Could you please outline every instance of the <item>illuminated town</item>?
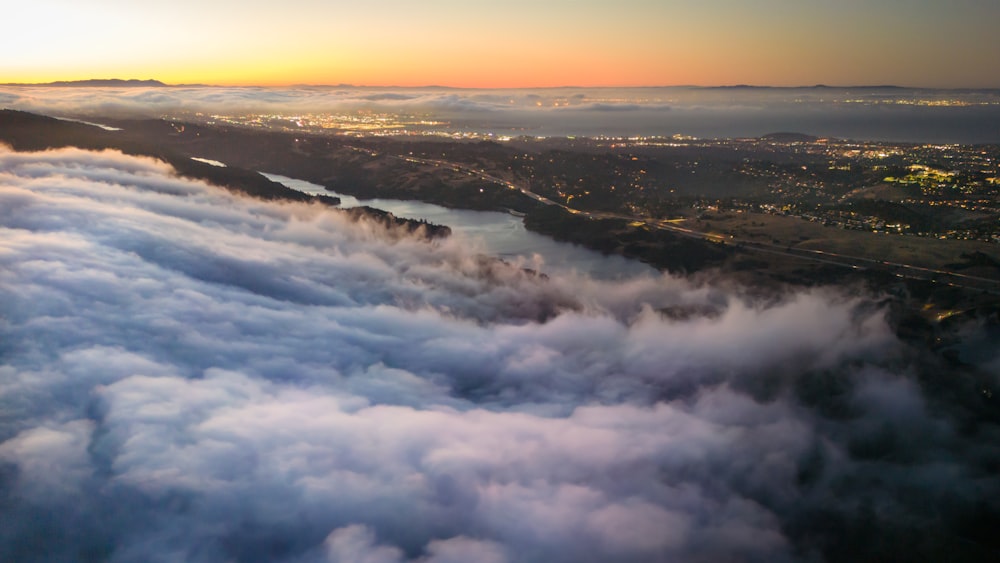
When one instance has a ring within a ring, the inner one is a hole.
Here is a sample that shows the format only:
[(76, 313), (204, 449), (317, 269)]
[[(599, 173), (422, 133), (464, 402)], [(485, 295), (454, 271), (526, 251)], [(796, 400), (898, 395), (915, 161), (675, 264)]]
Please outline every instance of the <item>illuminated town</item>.
[(212, 115), (196, 114), (196, 118), (209, 125), (232, 125), (273, 130), (313, 132), (336, 132), (344, 135), (363, 136), (407, 135), (423, 132), (430, 134), (440, 133), (430, 128), (446, 126), (446, 122), (435, 120), (427, 116), (404, 115), (382, 112), (362, 111), (343, 113), (312, 113), (296, 115), (268, 114), (224, 115)]
[[(753, 212), (794, 217), (831, 227), (912, 236), (1000, 242), (1000, 148), (994, 145), (916, 144), (815, 138), (804, 135), (778, 134), (758, 138), (700, 139), (688, 135), (650, 136), (549, 137), (502, 134), (489, 130), (463, 130), (449, 122), (420, 115), (357, 111), (292, 115), (197, 115), (196, 120), (206, 124), (361, 139), (384, 139), (406, 144), (408, 139), (429, 138), (473, 142), (493, 142), (525, 152), (498, 151), (495, 155), (468, 157), (462, 143), (448, 145), (442, 156), (421, 145), (416, 156), (441, 158), (465, 165), (474, 164), (477, 172), (531, 185), (533, 191), (576, 210), (626, 213), (639, 217), (664, 218), (677, 215), (679, 209)], [(571, 176), (566, 168), (580, 171)]]

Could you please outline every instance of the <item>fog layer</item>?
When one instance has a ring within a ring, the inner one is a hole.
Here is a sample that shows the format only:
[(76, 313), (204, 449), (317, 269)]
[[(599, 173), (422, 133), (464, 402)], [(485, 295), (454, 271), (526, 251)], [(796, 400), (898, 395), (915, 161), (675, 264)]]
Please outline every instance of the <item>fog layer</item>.
[(959, 416), (925, 393), (922, 355), (896, 340), (879, 305), (831, 290), (805, 290), (766, 300), (665, 275), (612, 284), (569, 273), (545, 277), (480, 256), (476, 242), (456, 237), (435, 244), (354, 222), (319, 204), (261, 202), (176, 176), (166, 164), (113, 152), (57, 151), (19, 154), (0, 148), (0, 495), (2, 560), (221, 561), (753, 561), (822, 560), (854, 548), (885, 554), (887, 540), (914, 547), (951, 545), (966, 531), (963, 518), (997, 509), (998, 478), (986, 469), (996, 456), (996, 425), (959, 429)]

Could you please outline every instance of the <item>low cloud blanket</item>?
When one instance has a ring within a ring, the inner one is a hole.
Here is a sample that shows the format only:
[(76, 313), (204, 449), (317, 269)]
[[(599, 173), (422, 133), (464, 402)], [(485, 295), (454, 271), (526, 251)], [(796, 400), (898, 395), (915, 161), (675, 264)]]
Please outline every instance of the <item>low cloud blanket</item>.
[(58, 151), (20, 154), (0, 147), (0, 516), (0, 561), (186, 561), (391, 562), (784, 561), (846, 558), (860, 550), (884, 555), (892, 544), (930, 550), (976, 540), (975, 516), (995, 514), (998, 495), (996, 423), (963, 428), (960, 415), (928, 394), (921, 372), (927, 360), (892, 334), (883, 309), (867, 298), (817, 288), (764, 299), (744, 291), (667, 276), (608, 283), (565, 271), (546, 276), (480, 255), (476, 242), (456, 237), (434, 243), (356, 221), (320, 204), (262, 202), (178, 176), (164, 163), (114, 152)]

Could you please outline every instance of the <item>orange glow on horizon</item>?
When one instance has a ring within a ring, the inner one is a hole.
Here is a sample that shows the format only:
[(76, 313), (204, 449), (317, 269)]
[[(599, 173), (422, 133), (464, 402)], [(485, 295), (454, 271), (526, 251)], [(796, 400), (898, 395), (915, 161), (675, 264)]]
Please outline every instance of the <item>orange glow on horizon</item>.
[[(335, 3), (295, 0), (279, 3), (253, 3), (253, 8), (234, 10), (232, 4), (190, 0), (169, 4), (132, 3), (127, 6), (108, 0), (64, 6), (61, 19), (42, 1), (23, 4), (7, 24), (0, 51), (15, 53), (0, 64), (0, 83), (38, 83), (96, 78), (155, 79), (168, 84), (205, 84), (226, 86), (353, 85), (414, 87), (432, 85), (466, 88), (599, 87), (754, 84), (775, 86), (887, 84), (933, 87), (1000, 87), (1000, 50), (992, 24), (1000, 13), (997, 3), (983, 3), (963, 14), (934, 3), (900, 12), (886, 3), (867, 7), (864, 16), (837, 3), (791, 3), (780, 10), (766, 10), (741, 0), (700, 3), (628, 0), (615, 4), (581, 0), (539, 3), (516, 0), (506, 3), (404, 2), (400, 0), (374, 0), (370, 3)], [(38, 21), (47, 21), (45, 38), (38, 37)], [(895, 26), (877, 25), (891, 19)]]
[(670, 79), (666, 76), (652, 80), (638, 73), (624, 73), (617, 69), (604, 73), (574, 73), (570, 68), (551, 73), (548, 69), (502, 69), (481, 69), (477, 71), (450, 73), (442, 70), (428, 71), (417, 69), (352, 69), (348, 71), (326, 71), (320, 70), (292, 72), (280, 68), (270, 71), (259, 66), (251, 69), (228, 68), (221, 72), (210, 69), (135, 69), (24, 73), (3, 76), (0, 82), (7, 83), (40, 84), (52, 82), (115, 78), (120, 79), (158, 80), (168, 85), (199, 84), (240, 87), (283, 87), (297, 85), (333, 85), (344, 84), (375, 87), (411, 87), (438, 86), (477, 89), (538, 88), (571, 86), (590, 87), (642, 87), (702, 83), (698, 81)]
[[(682, 84), (725, 84), (718, 77), (701, 71), (706, 66), (691, 62), (666, 64), (660, 56), (625, 56), (621, 53), (590, 54), (572, 59), (553, 54), (517, 52), (507, 59), (496, 58), (494, 53), (472, 50), (467, 53), (427, 60), (420, 52), (407, 57), (395, 57), (393, 53), (376, 53), (361, 57), (296, 58), (294, 53), (277, 53), (267, 58), (233, 62), (224, 60), (168, 62), (164, 64), (97, 65), (87, 70), (66, 67), (53, 70), (27, 70), (0, 76), (0, 83), (40, 83), (100, 78), (153, 79), (169, 84), (203, 84), (225, 86), (253, 86), (276, 87), (296, 85), (327, 85), (348, 84), (360, 86), (407, 87), (437, 86), (486, 89), (576, 86), (587, 87), (625, 87), (666, 86)], [(491, 61), (489, 65), (479, 64), (484, 58)]]

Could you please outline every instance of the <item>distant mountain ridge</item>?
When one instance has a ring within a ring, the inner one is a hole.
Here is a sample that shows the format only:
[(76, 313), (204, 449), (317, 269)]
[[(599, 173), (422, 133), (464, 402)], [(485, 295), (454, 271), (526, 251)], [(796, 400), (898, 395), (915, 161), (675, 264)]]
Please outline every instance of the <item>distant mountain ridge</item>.
[(697, 88), (705, 89), (726, 90), (736, 90), (740, 89), (757, 90), (762, 90), (766, 89), (775, 90), (807, 90), (811, 89), (820, 90), (846, 90), (869, 89), (913, 90), (933, 90), (936, 88), (918, 88), (888, 84), (860, 85), (833, 85), (819, 84), (808, 86), (781, 86), (759, 85), (737, 84), (733, 85), (709, 86), (698, 86)]
[(151, 79), (144, 80), (132, 79), (87, 79), (89, 80), (67, 81), (60, 81), (45, 83), (13, 83), (3, 84), (6, 86), (39, 86), (62, 87), (167, 87), (168, 85), (160, 81)]
[(818, 137), (811, 135), (795, 132), (774, 132), (761, 136), (759, 139), (780, 142), (814, 142), (818, 140)]
[[(988, 93), (1000, 95), (1000, 88), (983, 87), (979, 88), (966, 87), (954, 88), (907, 86), (887, 84), (831, 85), (823, 84), (786, 86), (744, 84), (712, 85), (683, 84), (685, 85), (659, 85), (620, 87), (616, 86), (587, 86), (571, 85), (544, 87), (512, 87), (499, 89), (520, 90), (540, 90), (585, 89), (601, 90), (622, 88), (631, 89), (677, 89), (715, 91), (856, 91), (860, 90), (906, 92), (977, 93)], [(210, 83), (191, 83), (169, 84), (153, 79), (111, 79), (70, 80), (39, 83), (0, 83), (0, 87), (108, 87), (129, 88), (136, 87), (195, 88), (223, 88), (228, 86), (215, 85)], [(345, 84), (314, 84), (300, 83), (283, 86), (270, 86), (277, 89), (316, 88), (345, 88), (361, 90), (493, 90), (494, 88), (458, 87), (436, 84), (416, 86)], [(250, 84), (229, 87), (261, 88)]]

